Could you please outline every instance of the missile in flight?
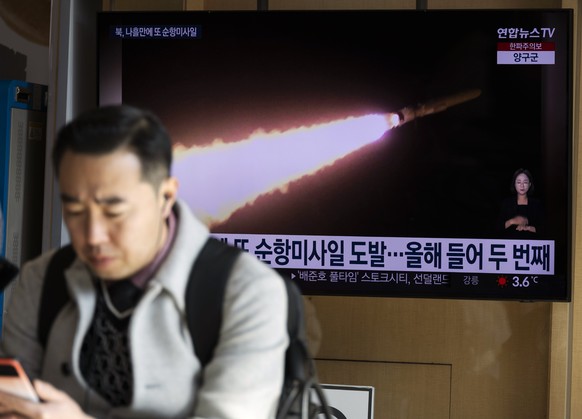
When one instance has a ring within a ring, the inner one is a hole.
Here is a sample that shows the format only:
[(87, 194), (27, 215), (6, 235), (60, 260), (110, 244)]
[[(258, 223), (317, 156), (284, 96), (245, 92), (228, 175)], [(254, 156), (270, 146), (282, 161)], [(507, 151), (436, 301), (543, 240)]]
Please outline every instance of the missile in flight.
[(417, 118), (444, 111), (450, 107), (466, 102), (479, 97), (481, 93), (481, 89), (471, 89), (448, 96), (442, 97), (416, 106), (406, 107), (396, 112), (385, 114), (390, 128), (398, 127)]

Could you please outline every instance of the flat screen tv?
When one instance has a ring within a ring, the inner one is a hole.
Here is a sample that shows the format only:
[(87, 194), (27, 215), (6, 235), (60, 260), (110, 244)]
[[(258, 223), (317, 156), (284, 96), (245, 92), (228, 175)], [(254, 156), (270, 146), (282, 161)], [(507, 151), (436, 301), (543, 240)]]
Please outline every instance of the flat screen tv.
[[(151, 109), (164, 121), (175, 143), (174, 175), (181, 181), (181, 196), (217, 237), (246, 250), (297, 281), (305, 295), (330, 295), (483, 299), (531, 301), (569, 301), (571, 292), (572, 10), (442, 10), (177, 12), (105, 12), (98, 14), (98, 104), (126, 103)], [(527, 209), (517, 203), (524, 176), (512, 179), (518, 169), (528, 170)]]

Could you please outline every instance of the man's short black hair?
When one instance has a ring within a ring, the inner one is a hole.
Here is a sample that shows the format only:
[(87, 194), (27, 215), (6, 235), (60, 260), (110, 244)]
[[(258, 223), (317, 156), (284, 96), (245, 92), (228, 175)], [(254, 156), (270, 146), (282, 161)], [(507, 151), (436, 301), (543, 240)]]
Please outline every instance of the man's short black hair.
[(138, 157), (141, 163), (142, 178), (158, 187), (161, 181), (169, 176), (172, 162), (172, 147), (170, 138), (164, 126), (154, 114), (146, 110), (124, 104), (105, 106), (84, 112), (59, 130), (52, 153), (53, 167), (58, 178), (60, 166), (63, 156), (67, 150), (77, 153), (95, 155), (104, 155), (123, 149), (133, 153)]

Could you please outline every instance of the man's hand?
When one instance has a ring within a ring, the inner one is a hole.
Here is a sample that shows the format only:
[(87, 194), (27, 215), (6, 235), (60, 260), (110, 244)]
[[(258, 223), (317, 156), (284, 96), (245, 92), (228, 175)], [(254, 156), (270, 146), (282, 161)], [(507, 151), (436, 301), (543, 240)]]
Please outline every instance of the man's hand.
[(79, 405), (65, 393), (59, 390), (50, 384), (40, 380), (34, 380), (34, 386), (42, 402), (38, 403), (26, 400), (25, 399), (2, 392), (0, 392), (0, 418), (22, 418), (45, 419), (89, 419), (90, 417), (84, 413)]

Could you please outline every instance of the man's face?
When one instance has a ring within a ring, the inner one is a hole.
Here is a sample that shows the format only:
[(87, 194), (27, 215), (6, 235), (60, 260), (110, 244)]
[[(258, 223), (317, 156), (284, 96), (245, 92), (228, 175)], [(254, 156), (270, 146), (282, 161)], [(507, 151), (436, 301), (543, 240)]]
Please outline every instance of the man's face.
[(63, 217), (71, 238), (72, 244), (78, 255), (98, 277), (105, 279), (123, 279), (137, 272), (151, 262), (167, 238), (166, 219), (170, 212), (170, 208), (175, 199), (177, 185), (174, 178), (164, 180), (158, 190), (141, 177), (141, 165), (137, 156), (126, 150), (120, 150), (113, 153), (100, 156), (76, 153), (69, 150), (64, 154), (58, 175), (63, 207)]

